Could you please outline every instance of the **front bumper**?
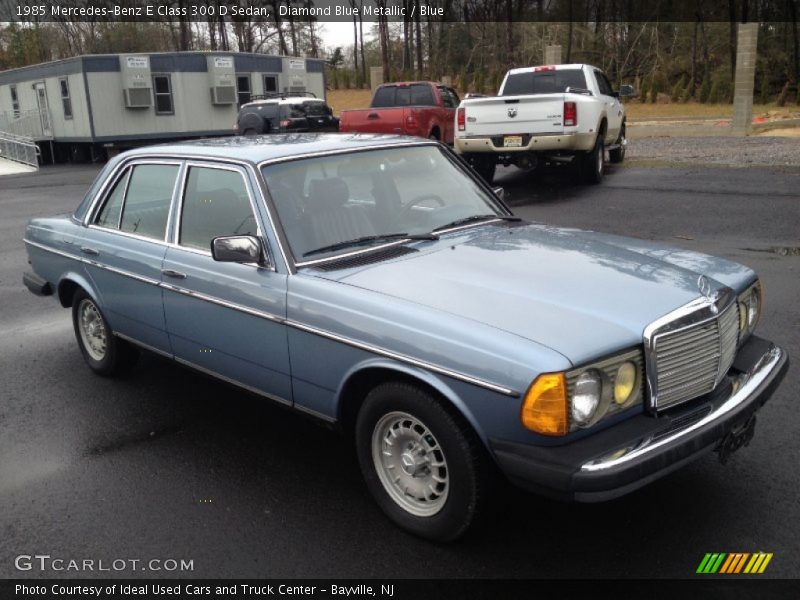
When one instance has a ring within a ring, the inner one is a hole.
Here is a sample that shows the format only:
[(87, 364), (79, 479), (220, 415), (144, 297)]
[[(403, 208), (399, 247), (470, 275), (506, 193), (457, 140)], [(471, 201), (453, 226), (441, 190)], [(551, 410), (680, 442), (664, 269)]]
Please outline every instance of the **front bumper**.
[(764, 339), (752, 337), (740, 350), (728, 376), (712, 393), (656, 417), (642, 414), (572, 443), (559, 446), (532, 446), (500, 440), (490, 440), (491, 448), (502, 471), (515, 483), (525, 488), (554, 497), (584, 502), (603, 501), (623, 495), (675, 470), (708, 452), (715, 450), (730, 433), (752, 423), (751, 417), (769, 399), (788, 369), (788, 357), (783, 350)]
[(523, 136), (526, 143), (519, 147), (504, 147), (501, 140), (504, 136), (490, 136), (458, 137), (454, 138), (454, 150), (459, 154), (482, 153), (491, 153), (501, 155), (512, 155), (521, 153), (562, 151), (566, 152), (589, 151), (593, 149), (597, 138), (597, 132), (590, 133), (572, 133)]

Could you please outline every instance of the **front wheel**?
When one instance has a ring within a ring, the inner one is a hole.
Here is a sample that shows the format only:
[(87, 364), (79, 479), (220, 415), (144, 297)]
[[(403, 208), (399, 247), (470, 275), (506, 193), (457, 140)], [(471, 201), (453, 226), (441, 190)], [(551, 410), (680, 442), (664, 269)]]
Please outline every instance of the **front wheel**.
[(593, 149), (585, 154), (582, 158), (582, 175), (585, 182), (593, 184), (599, 184), (603, 178), (605, 154), (603, 139), (603, 134), (601, 131), (598, 135)]
[(617, 147), (609, 150), (609, 159), (611, 163), (620, 163), (624, 161), (627, 143), (626, 136), (626, 127), (623, 123), (617, 143)]
[(369, 393), (358, 415), (356, 426), (356, 443), (359, 462), (369, 491), (386, 515), (399, 526), (421, 537), (436, 541), (450, 541), (462, 535), (479, 514), (484, 502), (489, 465), (484, 449), (472, 430), (433, 396), (419, 388), (405, 383), (391, 382), (379, 386)]
[(88, 366), (95, 372), (101, 375), (108, 376), (117, 374), (133, 366), (138, 358), (138, 350), (129, 343), (114, 336), (102, 312), (94, 300), (83, 289), (78, 289), (73, 297), (72, 310), (73, 325), (79, 348)]

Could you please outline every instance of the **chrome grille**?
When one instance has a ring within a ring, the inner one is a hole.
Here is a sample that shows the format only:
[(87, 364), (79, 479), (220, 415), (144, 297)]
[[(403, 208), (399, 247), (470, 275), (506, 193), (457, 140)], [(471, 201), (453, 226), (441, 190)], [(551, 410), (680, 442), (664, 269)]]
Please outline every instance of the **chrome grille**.
[(733, 302), (717, 316), (678, 330), (656, 335), (653, 341), (653, 353), (655, 372), (655, 393), (653, 404), (654, 408), (661, 409), (686, 401), (712, 391), (732, 365), (734, 360), (738, 338), (738, 306)]

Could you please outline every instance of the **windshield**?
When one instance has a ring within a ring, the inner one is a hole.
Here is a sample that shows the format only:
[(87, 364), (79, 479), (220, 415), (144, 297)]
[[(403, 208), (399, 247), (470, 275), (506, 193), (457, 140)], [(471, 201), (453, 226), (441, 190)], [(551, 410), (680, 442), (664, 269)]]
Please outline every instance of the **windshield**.
[[(293, 253), (298, 263), (325, 258), (389, 241), (399, 234), (423, 236), (454, 222), (479, 215), (491, 217), (505, 214), (494, 197), (468, 176), (456, 161), (437, 146), (410, 147), (361, 151), (296, 160), (265, 166), (262, 171)], [(480, 220), (464, 222), (479, 224)]]
[(568, 87), (587, 89), (586, 80), (582, 69), (561, 69), (561, 70), (515, 73), (508, 76), (502, 91), (503, 96), (544, 94), (557, 93), (564, 93)]

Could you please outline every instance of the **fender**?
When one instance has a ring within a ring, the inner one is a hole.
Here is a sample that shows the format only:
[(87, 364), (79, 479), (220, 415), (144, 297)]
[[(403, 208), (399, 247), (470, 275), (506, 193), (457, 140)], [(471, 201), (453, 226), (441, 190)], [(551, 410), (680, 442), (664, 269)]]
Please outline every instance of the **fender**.
[(95, 302), (102, 311), (105, 305), (102, 296), (88, 276), (72, 270), (63, 274), (58, 283), (57, 288), (57, 294), (60, 300), (62, 286), (67, 282), (71, 282), (81, 287)]
[(343, 404), (343, 390), (351, 379), (366, 370), (377, 368), (394, 371), (423, 382), (437, 391), (468, 421), (488, 450), (488, 440), (473, 413), (443, 378), (426, 370), (385, 358), (371, 358), (362, 361), (353, 366), (344, 376), (335, 394), (337, 421), (342, 419), (341, 411)]

